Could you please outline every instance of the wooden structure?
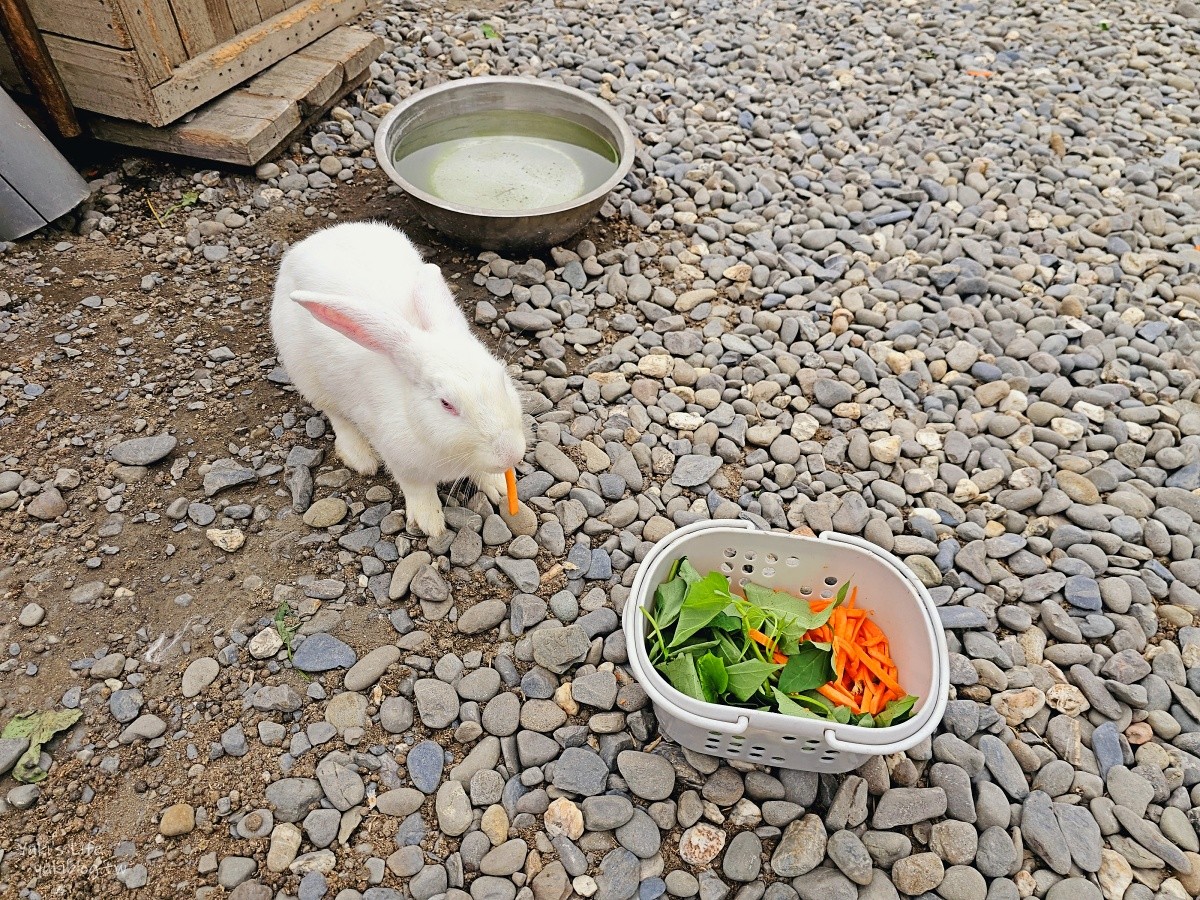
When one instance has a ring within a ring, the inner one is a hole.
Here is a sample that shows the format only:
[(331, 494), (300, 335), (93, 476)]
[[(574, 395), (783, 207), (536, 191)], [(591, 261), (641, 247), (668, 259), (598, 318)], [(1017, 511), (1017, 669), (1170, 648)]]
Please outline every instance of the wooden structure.
[(95, 137), (121, 144), (243, 166), (254, 166), (322, 116), (334, 102), (368, 79), (370, 63), (383, 51), (383, 41), (378, 36), (344, 25), (285, 58), (249, 81), (172, 124), (160, 128), (106, 117), (90, 116), (88, 123)]
[[(172, 123), (317, 40), (364, 10), (367, 0), (25, 0), (74, 107), (111, 117), (158, 127)], [(21, 90), (20, 79), (7, 49), (0, 44), (0, 84)]]
[(25, 0), (0, 0), (0, 36), (12, 50), (21, 73), (31, 88), (60, 135), (65, 138), (78, 137), (81, 131), (74, 109), (57, 70)]

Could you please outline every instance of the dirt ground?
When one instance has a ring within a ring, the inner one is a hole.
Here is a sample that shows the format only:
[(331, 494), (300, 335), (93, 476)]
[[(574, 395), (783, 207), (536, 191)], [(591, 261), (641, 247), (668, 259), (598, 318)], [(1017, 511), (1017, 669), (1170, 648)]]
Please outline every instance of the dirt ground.
[[(232, 723), (221, 711), (240, 701), (255, 672), (225, 667), (197, 713), (184, 720), (179, 699), (179, 678), (190, 658), (215, 651), (235, 629), (251, 635), (271, 618), (280, 602), (273, 589), (303, 576), (357, 578), (348, 555), (318, 544), (299, 547), (300, 517), (249, 522), (247, 546), (233, 555), (217, 550), (194, 523), (177, 524), (162, 514), (173, 497), (202, 498), (203, 462), (225, 457), (247, 460), (273, 448), (324, 443), (330, 468), (332, 433), (315, 442), (304, 435), (309, 411), (294, 393), (266, 380), (274, 357), (266, 318), (278, 256), (284, 248), (331, 220), (385, 219), (405, 229), (429, 259), (441, 265), (469, 312), (487, 293), (471, 280), (479, 266), (473, 251), (448, 244), (422, 225), (405, 199), (388, 193), (386, 176), (377, 169), (331, 191), (318, 216), (276, 206), (243, 226), (248, 254), (209, 264), (197, 254), (188, 265), (165, 267), (136, 235), (183, 231), (187, 209), (155, 221), (180, 195), (176, 160), (131, 157), (121, 184), (117, 227), (98, 242), (48, 228), (0, 256), (0, 286), (17, 310), (12, 328), (0, 337), (0, 384), (8, 401), (0, 409), (0, 470), (16, 470), (44, 482), (61, 469), (78, 470), (82, 483), (63, 493), (71, 509), (60, 521), (37, 524), (18, 507), (0, 513), (0, 631), (10, 655), (0, 671), (0, 720), (25, 711), (54, 708), (72, 686), (83, 690), (81, 723), (46, 746), (55, 763), (33, 816), (10, 809), (0, 820), (0, 897), (15, 896), (22, 886), (48, 896), (86, 897), (125, 893), (114, 878), (148, 851), (167, 854), (166, 865), (156, 864), (155, 884), (173, 883), (180, 897), (196, 889), (196, 859), (210, 848), (259, 856), (244, 842), (233, 851), (223, 825), (198, 826), (187, 842), (158, 850), (158, 816), (166, 802), (190, 802), (211, 808), (232, 789), (247, 809), (265, 805), (266, 749), (254, 739), (249, 757), (217, 759), (189, 786), (189, 743), (207, 764), (207, 745)], [(106, 703), (110, 688), (72, 663), (122, 652), (143, 678), (144, 709), (167, 720), (169, 735), (184, 729), (188, 739), (123, 747)], [(326, 605), (341, 617), (338, 635), (361, 654), (377, 646), (387, 618), (361, 588)], [(172, 460), (139, 472), (122, 471), (104, 452), (120, 439), (168, 430), (180, 439)], [(281, 474), (240, 492), (228, 502), (287, 507)], [(595, 223), (583, 235), (603, 249), (632, 239), (627, 226)], [(44, 621), (35, 629), (21, 628), (16, 618), (30, 601), (46, 609)], [(206, 355), (217, 346), (230, 348), (232, 360), (216, 365)], [(369, 482), (359, 478), (342, 493), (362, 499)], [(162, 283), (149, 292), (139, 287), (149, 273), (161, 273)], [(18, 382), (37, 383), (45, 392), (30, 398)], [(121, 513), (107, 505), (123, 481)], [(434, 641), (449, 651), (453, 625)], [(309, 685), (292, 672), (293, 687), (303, 696)], [(117, 516), (124, 516), (119, 535), (105, 536)], [(17, 785), (9, 776), (0, 783), (0, 797)], [(94, 295), (103, 299), (96, 309), (80, 303)], [(302, 763), (290, 775), (312, 775)], [(380, 738), (368, 731), (364, 747)]]

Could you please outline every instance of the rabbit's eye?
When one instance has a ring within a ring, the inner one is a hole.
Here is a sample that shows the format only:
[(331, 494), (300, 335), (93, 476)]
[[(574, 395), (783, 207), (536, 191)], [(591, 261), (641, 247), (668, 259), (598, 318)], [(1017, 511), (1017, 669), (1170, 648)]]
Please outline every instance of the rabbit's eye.
[(442, 408), (450, 414), (456, 416), (459, 414), (458, 409), (449, 401), (443, 398), (440, 401)]

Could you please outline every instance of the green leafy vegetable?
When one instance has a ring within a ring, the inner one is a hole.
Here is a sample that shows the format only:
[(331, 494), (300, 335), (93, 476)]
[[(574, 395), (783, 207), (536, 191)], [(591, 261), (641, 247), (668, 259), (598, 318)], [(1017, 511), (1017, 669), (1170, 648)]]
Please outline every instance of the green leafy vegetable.
[(696, 665), (694, 656), (688, 654), (681, 654), (669, 662), (661, 664), (658, 668), (673, 686), (682, 693), (701, 701), (706, 699)]
[(766, 682), (769, 676), (783, 668), (780, 664), (763, 662), (757, 659), (749, 659), (726, 668), (729, 680), (728, 687), (729, 691), (740, 700), (744, 702), (760, 690)]
[(745, 585), (746, 601), (766, 613), (775, 613), (787, 619), (791, 624), (789, 631), (795, 630), (800, 634), (826, 624), (836, 607), (845, 601), (845, 585), (835, 600), (820, 612), (813, 612), (808, 603), (790, 594), (751, 584)]
[(791, 694), (815, 689), (834, 679), (832, 660), (832, 653), (827, 650), (822, 650), (812, 643), (807, 643), (798, 649), (795, 655), (790, 656), (788, 662), (779, 675), (779, 690), (786, 694)]
[(702, 579), (701, 575), (687, 559), (684, 558), (679, 561), (678, 575), (689, 585)]
[(897, 723), (907, 718), (918, 698), (912, 695), (908, 695), (903, 698), (889, 702), (874, 720), (881, 728)]
[(778, 711), (783, 714), (802, 718), (819, 719), (820, 717), (788, 696), (777, 688), (773, 688), (773, 695), (778, 707)]
[(687, 584), (681, 579), (675, 579), (659, 586), (656, 592), (655, 608), (660, 611), (657, 620), (661, 628), (665, 628), (674, 623), (677, 619), (687, 593)]
[[(918, 698), (910, 696), (888, 702), (878, 713), (862, 708), (864, 691), (862, 657), (847, 656), (845, 641), (858, 639), (860, 626), (851, 626), (853, 617), (863, 613), (838, 614), (830, 628), (824, 628), (849, 596), (850, 582), (843, 583), (822, 610), (816, 613), (806, 599), (764, 586), (746, 583), (743, 596), (732, 594), (729, 579), (718, 571), (703, 575), (684, 557), (671, 564), (667, 579), (655, 589), (653, 606), (643, 610), (647, 621), (646, 639), (651, 662), (676, 690), (696, 700), (811, 719), (878, 728), (897, 724), (908, 718)], [(276, 616), (276, 625), (290, 654), (293, 629), (288, 625), (286, 604)], [(811, 640), (812, 631), (823, 628), (822, 637), (832, 630), (839, 638), (836, 667), (834, 643)], [(874, 643), (863, 643), (858, 652), (868, 654)], [(850, 696), (855, 706), (843, 705)]]
[(727, 579), (720, 572), (715, 572), (702, 579), (691, 583), (688, 590), (675, 625), (675, 633), (669, 647), (674, 648), (680, 645), (710, 623), (731, 601)]
[(722, 694), (728, 689), (729, 679), (725, 664), (721, 658), (709, 652), (702, 657), (698, 659), (696, 665), (705, 698), (708, 702), (717, 702)]
[(57, 733), (73, 726), (84, 713), (79, 709), (64, 709), (27, 713), (14, 716), (4, 727), (0, 739), (28, 739), (28, 745), (12, 770), (14, 780), (24, 783), (36, 783), (45, 779), (49, 773), (39, 766), (43, 745), (49, 742)]
[(736, 632), (741, 630), (742, 626), (742, 620), (722, 612), (717, 614), (708, 625), (715, 630), (725, 632)]

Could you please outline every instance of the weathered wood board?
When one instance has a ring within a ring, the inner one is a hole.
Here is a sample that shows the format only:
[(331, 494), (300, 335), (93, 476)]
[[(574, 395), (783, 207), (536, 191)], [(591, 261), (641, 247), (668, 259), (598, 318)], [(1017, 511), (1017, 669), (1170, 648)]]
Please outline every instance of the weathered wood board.
[(369, 63), (384, 49), (381, 37), (345, 25), (281, 61), (238, 88), (209, 103), (178, 122), (159, 128), (95, 115), (88, 120), (92, 133), (100, 139), (145, 149), (242, 166), (252, 166), (274, 154), (369, 76)]

